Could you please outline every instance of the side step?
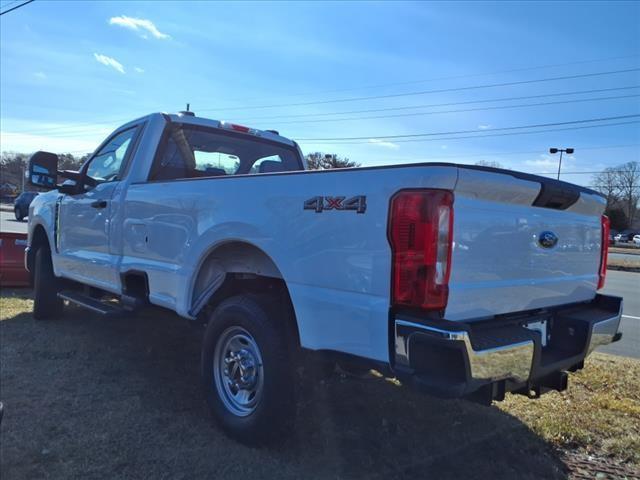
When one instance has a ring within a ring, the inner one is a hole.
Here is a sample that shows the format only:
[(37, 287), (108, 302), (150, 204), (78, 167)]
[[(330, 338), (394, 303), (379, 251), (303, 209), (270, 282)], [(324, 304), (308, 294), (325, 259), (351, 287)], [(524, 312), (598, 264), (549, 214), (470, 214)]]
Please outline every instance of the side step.
[(124, 309), (114, 305), (107, 304), (96, 299), (75, 291), (63, 291), (58, 293), (58, 297), (64, 300), (66, 300), (77, 305), (98, 313), (102, 315), (116, 315), (125, 313)]

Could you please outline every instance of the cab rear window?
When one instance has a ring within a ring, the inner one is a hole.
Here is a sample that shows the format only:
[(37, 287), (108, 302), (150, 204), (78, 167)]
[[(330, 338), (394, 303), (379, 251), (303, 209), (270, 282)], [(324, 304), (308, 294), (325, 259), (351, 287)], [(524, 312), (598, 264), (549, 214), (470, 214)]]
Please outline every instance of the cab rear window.
[(300, 156), (295, 148), (260, 138), (243, 134), (222, 132), (216, 129), (177, 124), (172, 124), (165, 136), (148, 179), (157, 181), (177, 179), (224, 176), (246, 174), (281, 172), (301, 170), (302, 166)]

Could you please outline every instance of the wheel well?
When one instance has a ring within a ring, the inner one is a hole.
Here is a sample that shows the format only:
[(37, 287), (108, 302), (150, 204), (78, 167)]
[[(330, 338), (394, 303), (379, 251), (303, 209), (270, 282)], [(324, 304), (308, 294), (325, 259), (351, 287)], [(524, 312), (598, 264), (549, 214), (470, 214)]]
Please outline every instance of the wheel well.
[(30, 272), (33, 272), (34, 267), (35, 255), (36, 251), (41, 247), (44, 246), (50, 250), (49, 241), (45, 230), (43, 226), (37, 225), (34, 229), (29, 251), (27, 259), (27, 265)]
[(195, 315), (202, 312), (198, 317), (206, 321), (208, 314), (215, 306), (228, 297), (242, 293), (270, 294), (275, 296), (278, 304), (282, 307), (286, 324), (287, 334), (296, 345), (300, 345), (297, 323), (293, 306), (287, 286), (280, 271), (272, 260), (264, 251), (253, 245), (243, 242), (230, 242), (220, 245), (207, 254), (198, 271), (192, 288), (191, 307), (191, 313)]
[(273, 297), (283, 320), (283, 325), (287, 339), (289, 345), (300, 347), (300, 337), (295, 312), (287, 286), (283, 279), (262, 276), (230, 273), (226, 275), (224, 282), (213, 294), (199, 317), (204, 322), (208, 321), (211, 312), (224, 300), (230, 297), (241, 294), (248, 294), (269, 295)]
[(222, 284), (228, 274), (241, 274), (283, 279), (282, 274), (268, 255), (256, 246), (243, 242), (228, 242), (217, 246), (209, 252), (201, 263), (191, 290), (191, 309), (198, 311)]

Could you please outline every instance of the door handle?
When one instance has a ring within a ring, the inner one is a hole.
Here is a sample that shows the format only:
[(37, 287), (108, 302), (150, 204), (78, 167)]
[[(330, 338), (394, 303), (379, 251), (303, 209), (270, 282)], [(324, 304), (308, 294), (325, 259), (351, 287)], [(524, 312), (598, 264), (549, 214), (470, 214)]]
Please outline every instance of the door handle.
[(98, 200), (93, 202), (89, 205), (92, 207), (98, 209), (106, 208), (107, 204), (107, 201), (105, 200)]

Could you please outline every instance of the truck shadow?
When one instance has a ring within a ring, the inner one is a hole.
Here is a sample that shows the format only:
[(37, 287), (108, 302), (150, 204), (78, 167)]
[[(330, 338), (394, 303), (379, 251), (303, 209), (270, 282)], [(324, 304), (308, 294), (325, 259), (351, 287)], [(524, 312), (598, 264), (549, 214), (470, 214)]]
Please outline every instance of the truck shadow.
[(494, 407), (485, 407), (462, 401), (445, 401), (425, 396), (381, 378), (361, 380), (343, 378), (337, 374), (325, 381), (304, 382), (298, 407), (297, 427), (291, 438), (275, 448), (249, 449), (228, 439), (210, 419), (201, 393), (198, 369), (201, 331), (189, 327), (174, 315), (152, 310), (132, 318), (105, 318), (70, 307), (63, 319), (37, 323), (28, 312), (17, 313), (0, 321), (1, 399), (6, 409), (0, 430), (1, 478), (226, 478), (239, 475), (261, 478), (511, 478), (567, 478), (567, 470), (555, 451), (517, 419)]

